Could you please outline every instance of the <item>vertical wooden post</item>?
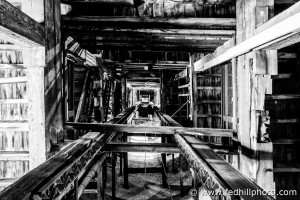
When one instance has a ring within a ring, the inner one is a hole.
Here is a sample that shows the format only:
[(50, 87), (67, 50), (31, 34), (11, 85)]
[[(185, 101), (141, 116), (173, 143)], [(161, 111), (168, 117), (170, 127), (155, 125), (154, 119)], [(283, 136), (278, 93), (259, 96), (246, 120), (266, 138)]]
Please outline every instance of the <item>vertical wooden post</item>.
[(189, 77), (190, 77), (189, 81), (190, 105), (190, 119), (192, 120), (194, 128), (195, 126), (196, 128), (198, 124), (197, 109), (198, 109), (197, 102), (198, 95), (197, 82), (197, 78), (196, 73), (194, 69), (194, 56), (193, 54), (189, 54)]
[(172, 154), (172, 172), (175, 173), (175, 167), (174, 154)]
[(111, 162), (112, 166), (112, 200), (115, 200), (116, 198), (116, 169), (115, 171), (116, 163), (116, 154), (114, 151), (112, 154), (112, 164)]
[(101, 195), (103, 200), (104, 198), (105, 193), (106, 189), (107, 177), (107, 159), (105, 159), (103, 163), (102, 177), (103, 181), (102, 179), (103, 183), (103, 189)]
[[(123, 188), (128, 189), (129, 189), (128, 178), (128, 153), (126, 152), (124, 153), (123, 154), (124, 164), (124, 168), (123, 172), (124, 178)], [(123, 133), (123, 141), (126, 142), (127, 142), (127, 133)]]
[(74, 182), (74, 200), (79, 200), (78, 191), (78, 186), (79, 188), (78, 182), (78, 178), (76, 178)]
[(180, 175), (180, 194), (182, 198), (184, 196), (183, 185), (183, 155), (181, 154), (179, 155), (180, 169), (180, 173), (179, 171)]
[[(167, 187), (167, 179), (166, 175), (167, 171), (166, 160), (166, 155), (164, 152), (162, 155), (161, 153), (162, 159), (163, 164), (162, 162), (163, 166), (162, 167), (162, 183), (163, 187)], [(165, 135), (164, 137), (162, 134), (161, 139), (161, 143), (165, 143), (166, 141)], [(164, 169), (165, 166), (165, 171)], [(166, 174), (165, 172), (166, 170)]]
[(27, 69), (28, 85), (27, 93), (28, 91), (28, 115), (29, 131), (28, 140), (30, 141), (29, 146), (29, 168), (30, 170), (34, 168), (46, 160), (46, 148), (45, 109), (44, 82), (45, 48), (43, 47), (37, 47), (39, 48), (24, 49), (23, 53), (24, 59), (24, 65)]
[(102, 197), (103, 192), (103, 188), (104, 190), (103, 185), (104, 181), (103, 180), (103, 166), (99, 167), (99, 168), (97, 172), (97, 200), (104, 200), (103, 195)]
[(123, 153), (120, 152), (119, 154), (120, 160), (120, 164), (119, 175), (122, 176), (123, 174), (123, 163), (122, 165), (123, 161)]
[(193, 197), (194, 199), (195, 200), (199, 200), (199, 193), (198, 195), (199, 191), (199, 188), (198, 183), (197, 176), (195, 172), (191, 167), (190, 169), (192, 176), (192, 185), (193, 189), (197, 191), (195, 194), (197, 194)]
[(123, 76), (121, 79), (122, 91), (122, 111), (125, 111), (127, 107), (126, 100), (126, 95), (127, 97), (126, 93), (127, 95), (126, 90), (126, 80)]

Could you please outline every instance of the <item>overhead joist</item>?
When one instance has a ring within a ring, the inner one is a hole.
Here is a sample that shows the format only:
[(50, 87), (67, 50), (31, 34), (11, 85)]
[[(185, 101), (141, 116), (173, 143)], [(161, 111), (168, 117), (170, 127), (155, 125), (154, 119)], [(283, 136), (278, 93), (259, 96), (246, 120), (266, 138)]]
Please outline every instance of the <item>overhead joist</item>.
[(230, 30), (216, 29), (212, 30), (198, 29), (173, 29), (141, 28), (137, 29), (131, 28), (121, 28), (117, 27), (111, 28), (102, 28), (91, 24), (90, 26), (68, 25), (64, 25), (63, 28), (64, 32), (75, 37), (76, 36), (104, 36), (109, 35), (113, 36), (117, 35), (130, 36), (132, 37), (137, 36), (145, 36), (149, 35), (154, 36), (174, 36), (189, 37), (196, 36), (209, 37), (213, 36), (226, 37), (231, 37), (235, 34), (235, 30)]
[(45, 34), (44, 27), (36, 21), (11, 4), (4, 0), (0, 0), (0, 33), (3, 33), (6, 38), (10, 40), (16, 42), (22, 46), (28, 47), (33, 46), (45, 46)]
[(199, 128), (174, 127), (170, 127), (166, 126), (162, 127), (137, 126), (131, 125), (109, 124), (105, 124), (83, 123), (78, 123), (69, 122), (65, 123), (65, 128), (70, 129), (90, 130), (91, 131), (114, 131), (130, 133), (150, 133), (165, 134), (170, 135), (179, 134), (197, 136), (216, 136), (229, 137), (233, 137), (235, 132), (234, 130), (224, 129)]
[(62, 3), (72, 5), (76, 5), (93, 4), (97, 4), (112, 5), (121, 6), (119, 5), (132, 6), (134, 5), (134, 0), (79, 0), (75, 1), (69, 0), (63, 0)]
[[(254, 36), (235, 46), (227, 51), (221, 55), (205, 63), (204, 66), (206, 68), (210, 68), (217, 65), (222, 63), (231, 59), (252, 51), (253, 50), (268, 49), (268, 46), (273, 46), (272, 49), (278, 49), (283, 47), (282, 43), (276, 48), (276, 43), (281, 43), (282, 39), (289, 43), (289, 45), (296, 43), (300, 41), (300, 34), (299, 36), (300, 28), (300, 2), (294, 5), (282, 13), (281, 13), (269, 21), (264, 24), (261, 29), (258, 29), (258, 32)], [(293, 36), (298, 35), (297, 38)]]
[(79, 17), (63, 16), (62, 19), (66, 25), (70, 24), (83, 25), (91, 25), (99, 27), (104, 27), (109, 28), (107, 27), (130, 28), (156, 28), (154, 29), (161, 28), (176, 28), (183, 27), (187, 28), (189, 27), (193, 29), (195, 28), (216, 29), (220, 28), (227, 29), (235, 29), (236, 22), (236, 18), (150, 18), (146, 17), (142, 18), (130, 17), (125, 17), (103, 16), (83, 16)]
[(83, 44), (82, 47), (87, 49), (92, 52), (97, 52), (97, 50), (124, 50), (139, 51), (143, 51), (172, 52), (172, 51), (179, 52), (213, 52), (213, 51), (217, 46), (216, 44), (215, 46), (209, 45), (202, 45), (194, 44), (188, 45), (183, 43), (182, 45), (167, 44), (163, 44), (157, 43), (157, 44), (133, 43), (111, 43), (105, 42), (107, 43), (89, 44)]

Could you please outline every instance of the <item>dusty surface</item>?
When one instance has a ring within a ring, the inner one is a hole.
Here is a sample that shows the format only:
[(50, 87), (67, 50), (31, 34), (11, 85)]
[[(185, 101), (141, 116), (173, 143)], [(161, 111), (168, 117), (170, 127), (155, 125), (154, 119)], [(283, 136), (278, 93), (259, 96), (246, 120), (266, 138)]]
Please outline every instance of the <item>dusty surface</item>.
[[(168, 169), (167, 177), (168, 187), (163, 189), (162, 184), (162, 178), (161, 173), (149, 173), (133, 174), (129, 174), (129, 183), (130, 189), (123, 189), (123, 176), (119, 176), (119, 159), (116, 168), (117, 175), (116, 182), (116, 195), (117, 199), (140, 200), (144, 200), (149, 199), (153, 200), (158, 199), (172, 199), (171, 196), (173, 196), (173, 199), (181, 199), (185, 200), (192, 199), (188, 193), (188, 192), (191, 187), (191, 183), (192, 181), (190, 172), (186, 164), (184, 164), (183, 181), (185, 196), (181, 197), (180, 194), (180, 184), (179, 180), (180, 174), (178, 170), (174, 174), (172, 171), (172, 157), (170, 154), (167, 158), (167, 165)], [(146, 163), (145, 160), (145, 153), (129, 153), (129, 167), (134, 167), (145, 168), (145, 164), (148, 167), (162, 167), (160, 154), (152, 153), (146, 153)], [(108, 177), (106, 193), (106, 199), (110, 199), (111, 193), (111, 170), (109, 167), (108, 172)], [(96, 194), (85, 194), (82, 199), (96, 199)], [(179, 169), (179, 155), (175, 153), (175, 169)]]

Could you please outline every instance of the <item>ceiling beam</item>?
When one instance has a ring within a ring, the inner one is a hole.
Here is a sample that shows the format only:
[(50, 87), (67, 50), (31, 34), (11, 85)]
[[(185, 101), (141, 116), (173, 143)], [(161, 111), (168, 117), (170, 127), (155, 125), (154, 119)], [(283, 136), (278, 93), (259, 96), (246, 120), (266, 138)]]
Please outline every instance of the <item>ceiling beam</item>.
[(24, 46), (45, 46), (45, 31), (43, 26), (20, 10), (9, 3), (5, 0), (0, 0), (0, 32), (3, 33), (6, 38), (10, 38), (14, 41), (18, 41), (19, 44), (24, 44)]
[(118, 6), (122, 5), (127, 6), (132, 6), (134, 5), (134, 1), (132, 0), (79, 0), (75, 1), (69, 0), (62, 0), (61, 2), (66, 4), (73, 5), (77, 5), (94, 4), (109, 4)]
[(216, 27), (220, 27), (228, 29), (235, 29), (236, 23), (236, 18), (152, 18), (146, 17), (142, 18), (130, 17), (124, 17), (102, 16), (86, 16), (76, 17), (66, 16), (62, 16), (62, 20), (63, 20), (65, 24), (73, 24), (78, 25), (82, 24), (84, 25), (91, 24), (95, 25), (99, 27), (108, 27), (131, 28), (139, 28), (144, 27), (151, 28), (149, 27), (156, 28), (164, 28), (164, 29), (172, 27), (194, 27), (201, 28), (205, 27), (205, 29), (215, 29)]
[(139, 43), (141, 44), (123, 43), (106, 43), (104, 44), (99, 44), (95, 45), (89, 44), (84, 44), (81, 46), (92, 52), (96, 52), (98, 50), (122, 50), (143, 51), (147, 51), (168, 52), (173, 51), (178, 52), (200, 52), (202, 53), (213, 52), (216, 47), (209, 46), (189, 45), (174, 45), (154, 44), (145, 44)]
[(78, 36), (113, 36), (118, 35), (135, 37), (133, 36), (146, 36), (150, 35), (156, 37), (160, 36), (161, 37), (171, 36), (184, 37), (201, 36), (208, 37), (213, 36), (217, 36), (221, 38), (231, 37), (235, 34), (235, 30), (228, 30), (216, 29), (212, 30), (196, 29), (173, 29), (141, 28), (136, 29), (134, 28), (120, 28), (116, 27), (110, 28), (102, 28), (92, 24), (90, 26), (70, 25), (64, 25), (63, 30), (66, 35), (71, 35), (75, 37)]

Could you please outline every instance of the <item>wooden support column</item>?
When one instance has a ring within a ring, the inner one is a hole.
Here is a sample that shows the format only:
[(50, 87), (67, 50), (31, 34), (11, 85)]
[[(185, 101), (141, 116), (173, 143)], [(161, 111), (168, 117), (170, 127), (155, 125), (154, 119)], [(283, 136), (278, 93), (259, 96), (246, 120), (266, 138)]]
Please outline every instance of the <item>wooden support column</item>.
[[(104, 192), (105, 192), (104, 188), (104, 184), (106, 184), (105, 180), (104, 179), (104, 166), (101, 166), (97, 171), (97, 200), (104, 200)], [(105, 160), (104, 162), (106, 162)]]
[(111, 162), (112, 168), (112, 177), (111, 175), (112, 179), (112, 200), (115, 200), (116, 198), (116, 153), (113, 152), (112, 155), (112, 164)]
[[(273, 173), (267, 170), (272, 168), (273, 164), (272, 148), (272, 144), (266, 143), (259, 143), (258, 130), (258, 126), (259, 122), (257, 114), (264, 110), (265, 95), (268, 87), (266, 87), (268, 81), (266, 80), (272, 78), (268, 74), (276, 68), (277, 64), (277, 56), (268, 56), (271, 55), (277, 55), (277, 53), (269, 51), (253, 51), (237, 58), (237, 67), (233, 66), (233, 75), (237, 74), (238, 87), (236, 89), (238, 94), (233, 96), (237, 96), (238, 116), (238, 121), (235, 121), (239, 131), (239, 139), (242, 147), (240, 163), (240, 171), (249, 178), (256, 180), (256, 183), (266, 191), (272, 191), (274, 186)], [(247, 1), (239, 0), (237, 2), (237, 44), (234, 48), (240, 51), (243, 51), (243, 46), (245, 40), (250, 46), (259, 40), (265, 38), (258, 35), (255, 36), (256, 28), (265, 23), (272, 14), (272, 9), (274, 5), (274, 1), (270, 0), (266, 1), (260, 0)], [(229, 53), (232, 49), (226, 52)]]
[(126, 88), (126, 80), (123, 76), (121, 79), (122, 95), (121, 102), (122, 100), (122, 111), (125, 111), (127, 107), (127, 103), (125, 102), (127, 102), (126, 97), (127, 96), (126, 93), (127, 95)]
[(179, 171), (180, 175), (180, 196), (182, 197), (184, 196), (183, 185), (183, 174), (184, 176), (183, 169), (183, 161), (184, 157), (181, 153), (179, 156), (180, 168), (180, 173)]
[(194, 56), (193, 54), (189, 54), (189, 84), (190, 102), (190, 118), (193, 123), (193, 127), (197, 127), (198, 124), (197, 109), (198, 108), (197, 103), (198, 92), (197, 87), (197, 78), (196, 73), (194, 67)]
[(190, 168), (190, 169), (192, 176), (192, 187), (194, 191), (197, 191), (193, 193), (196, 195), (194, 196), (193, 197), (194, 200), (199, 200), (199, 187), (198, 183), (197, 176), (193, 168)]
[[(123, 152), (124, 166), (123, 172), (124, 176), (124, 181), (123, 186), (125, 189), (129, 189), (128, 178), (128, 154), (126, 151), (124, 154)], [(127, 142), (127, 133), (123, 133), (123, 141), (126, 142)]]
[(29, 131), (28, 140), (30, 141), (29, 146), (29, 170), (33, 169), (46, 160), (46, 145), (45, 122), (45, 109), (44, 82), (45, 48), (43, 47), (24, 49), (23, 53), (24, 57), (24, 64), (27, 69), (28, 84), (27, 89), (27, 94), (29, 102), (28, 105), (28, 115)]
[[(167, 179), (166, 175), (167, 171), (166, 159), (166, 155), (164, 152), (162, 155), (161, 153), (162, 161), (162, 166), (163, 164), (162, 169), (162, 183), (163, 187), (165, 187), (166, 189), (167, 185)], [(166, 138), (165, 136), (161, 136), (161, 141), (162, 143), (166, 143)], [(165, 167), (165, 171), (164, 169)]]

